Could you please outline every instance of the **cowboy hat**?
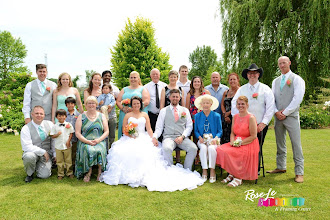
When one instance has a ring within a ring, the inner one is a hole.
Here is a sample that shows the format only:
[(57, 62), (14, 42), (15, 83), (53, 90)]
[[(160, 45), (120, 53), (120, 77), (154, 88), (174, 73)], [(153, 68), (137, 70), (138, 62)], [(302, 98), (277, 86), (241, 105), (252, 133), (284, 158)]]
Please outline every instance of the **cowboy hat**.
[(242, 75), (243, 78), (248, 79), (247, 77), (247, 73), (250, 71), (255, 71), (259, 72), (260, 76), (259, 74), (259, 78), (261, 78), (263, 73), (263, 69), (258, 67), (254, 62), (253, 64), (251, 64), (249, 68), (243, 70)]
[(196, 107), (200, 110), (203, 110), (202, 104), (202, 100), (205, 98), (210, 99), (208, 100), (212, 100), (212, 105), (210, 109), (213, 110), (217, 109), (219, 105), (219, 101), (214, 97), (208, 94), (204, 94), (204, 95), (199, 96), (195, 101), (194, 103)]

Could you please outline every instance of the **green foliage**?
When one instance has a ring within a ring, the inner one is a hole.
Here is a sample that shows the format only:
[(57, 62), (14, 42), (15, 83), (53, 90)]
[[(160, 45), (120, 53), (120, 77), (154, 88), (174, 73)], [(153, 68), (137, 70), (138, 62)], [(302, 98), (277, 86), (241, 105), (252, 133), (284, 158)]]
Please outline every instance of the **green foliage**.
[(26, 57), (27, 53), (27, 49), (26, 51), (25, 46), (22, 42), (20, 38), (15, 39), (11, 34), (10, 32), (6, 31), (0, 31), (0, 79), (4, 79), (8, 77), (9, 73), (16, 72), (27, 72), (28, 70), (26, 66), (23, 66), (23, 59)]
[(305, 98), (309, 99), (310, 95), (315, 96), (318, 90), (319, 77), (329, 77), (329, 71), (330, 56), (329, 49), (329, 27), (330, 14), (329, 12), (330, 4), (328, 0), (261, 0), (257, 1), (245, 0), (236, 1), (220, 0), (220, 10), (223, 22), (222, 31), (222, 39), (224, 46), (224, 64), (236, 72), (240, 72), (254, 62), (259, 66), (263, 67), (264, 71), (263, 78), (260, 80), (269, 85), (276, 76), (277, 64), (277, 59), (282, 55), (287, 55), (292, 61), (291, 69), (305, 79), (306, 83), (306, 89)]
[(152, 25), (152, 22), (139, 16), (133, 24), (129, 18), (126, 24), (125, 28), (119, 35), (115, 46), (110, 50), (112, 57), (111, 59), (113, 76), (114, 81), (119, 88), (122, 88), (129, 85), (129, 76), (130, 72), (135, 71), (139, 72), (142, 83), (143, 84), (150, 82), (150, 71), (154, 68), (160, 69), (161, 75), (161, 80), (166, 81), (168, 73), (172, 67), (169, 63), (169, 55), (161, 51), (161, 49), (157, 46), (155, 38), (155, 30)]
[(203, 81), (209, 79), (208, 75), (208, 73), (210, 77), (209, 69), (213, 68), (216, 66), (217, 60), (217, 55), (213, 49), (209, 46), (202, 45), (204, 46), (202, 47), (197, 46), (197, 47), (193, 52), (189, 54), (189, 62), (193, 64), (192, 65), (190, 72), (189, 70), (189, 74), (192, 78), (194, 76), (198, 76), (202, 77)]
[(0, 117), (0, 127), (6, 127), (8, 132), (8, 129), (20, 131), (24, 124), (24, 116), (22, 112), (24, 91), (26, 84), (34, 79), (30, 74), (24, 73), (9, 73), (7, 78), (0, 80)]
[(85, 77), (87, 85), (88, 86), (90, 80), (93, 73), (97, 72), (93, 70), (85, 70), (85, 75), (86, 73)]
[(300, 120), (301, 128), (309, 128), (316, 129), (328, 127), (330, 126), (330, 101), (322, 105), (317, 104), (305, 106), (300, 110)]
[(73, 87), (77, 88), (78, 87), (77, 83), (80, 79), (81, 75), (76, 75), (78, 76), (74, 76), (76, 77), (72, 79)]

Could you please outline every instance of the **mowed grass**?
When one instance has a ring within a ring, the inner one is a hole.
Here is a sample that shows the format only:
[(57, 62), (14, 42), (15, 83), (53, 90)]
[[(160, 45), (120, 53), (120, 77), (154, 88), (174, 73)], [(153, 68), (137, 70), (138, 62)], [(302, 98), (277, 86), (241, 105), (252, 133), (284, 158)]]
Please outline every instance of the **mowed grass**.
[[(0, 134), (0, 219), (110, 219), (244, 219), (322, 219), (329, 218), (329, 147), (330, 128), (321, 130), (302, 130), (302, 139), (305, 162), (305, 175), (303, 184), (294, 183), (294, 166), (291, 145), (288, 137), (287, 174), (266, 174), (266, 177), (260, 177), (257, 185), (252, 181), (244, 181), (242, 186), (235, 188), (230, 188), (219, 182), (226, 175), (226, 171), (221, 178), (217, 168), (218, 180), (214, 185), (207, 182), (202, 186), (190, 191), (186, 190), (173, 192), (150, 192), (145, 188), (132, 188), (125, 185), (111, 186), (96, 181), (95, 173), (90, 183), (85, 183), (81, 180), (66, 178), (60, 182), (56, 177), (57, 170), (53, 170), (53, 175), (48, 179), (41, 179), (35, 178), (29, 185), (24, 182), (25, 174), (21, 158), (22, 153), (19, 136)], [(267, 192), (271, 188), (276, 191), (275, 198), (288, 198), (301, 197), (306, 199), (303, 208), (310, 208), (309, 211), (300, 211), (276, 210), (276, 207), (258, 207), (258, 198), (253, 202), (245, 200), (246, 190), (255, 190), (256, 193)], [(264, 157), (266, 170), (275, 169), (276, 147), (274, 130), (270, 129), (267, 135), (264, 146)], [(185, 155), (182, 151), (182, 160)], [(198, 165), (197, 170), (201, 171)]]

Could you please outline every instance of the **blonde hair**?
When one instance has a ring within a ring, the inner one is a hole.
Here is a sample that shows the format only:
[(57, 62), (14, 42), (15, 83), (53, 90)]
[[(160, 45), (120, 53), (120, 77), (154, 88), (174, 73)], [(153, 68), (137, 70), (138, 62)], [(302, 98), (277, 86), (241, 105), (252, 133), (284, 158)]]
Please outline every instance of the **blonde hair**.
[(247, 105), (248, 103), (248, 98), (245, 96), (239, 96), (237, 100), (237, 104), (238, 102), (238, 100), (244, 101)]
[(135, 74), (136, 75), (138, 76), (139, 84), (140, 85), (142, 85), (141, 78), (140, 79), (140, 75), (137, 71), (133, 71), (130, 73), (130, 77)]
[(91, 101), (96, 103), (97, 106), (98, 102), (95, 96), (90, 96), (88, 97), (87, 98), (85, 104), (86, 104)]
[(58, 78), (57, 85), (57, 89), (59, 92), (62, 86), (61, 79), (61, 78), (66, 75), (69, 77), (69, 87), (72, 87), (73, 85), (70, 74), (69, 74), (65, 72), (64, 72), (60, 74)]

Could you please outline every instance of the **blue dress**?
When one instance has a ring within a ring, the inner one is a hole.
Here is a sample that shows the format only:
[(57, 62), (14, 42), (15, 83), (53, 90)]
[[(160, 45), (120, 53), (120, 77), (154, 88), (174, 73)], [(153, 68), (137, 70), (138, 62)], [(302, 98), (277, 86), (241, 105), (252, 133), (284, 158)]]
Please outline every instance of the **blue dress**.
[[(144, 87), (141, 87), (137, 89), (130, 89), (127, 87), (124, 88), (124, 93), (122, 97), (122, 100), (127, 99), (127, 98), (130, 99), (134, 96), (138, 96), (138, 97), (142, 98), (142, 92)], [(124, 112), (120, 110), (119, 118), (118, 121), (119, 121), (118, 126), (118, 138), (119, 140), (122, 135), (122, 127), (123, 121), (125, 114)], [(143, 111), (146, 112), (147, 112), (147, 108), (144, 108)]]

